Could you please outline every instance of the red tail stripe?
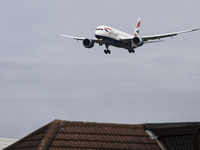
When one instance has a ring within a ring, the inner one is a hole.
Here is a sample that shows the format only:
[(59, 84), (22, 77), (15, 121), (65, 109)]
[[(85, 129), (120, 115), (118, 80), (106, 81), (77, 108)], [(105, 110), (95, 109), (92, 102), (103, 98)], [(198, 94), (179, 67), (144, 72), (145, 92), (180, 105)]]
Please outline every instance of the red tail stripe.
[(140, 21), (139, 21), (136, 28), (140, 27)]

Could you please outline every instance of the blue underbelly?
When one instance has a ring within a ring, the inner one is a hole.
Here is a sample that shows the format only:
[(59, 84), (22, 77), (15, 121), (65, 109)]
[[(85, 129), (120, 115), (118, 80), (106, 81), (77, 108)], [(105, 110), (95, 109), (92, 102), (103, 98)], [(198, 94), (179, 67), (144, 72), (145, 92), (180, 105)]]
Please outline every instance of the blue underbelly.
[(106, 44), (111, 45), (118, 47), (123, 47), (123, 42), (118, 40), (103, 36), (96, 35), (94, 36), (98, 39), (103, 39), (101, 40), (105, 41)]

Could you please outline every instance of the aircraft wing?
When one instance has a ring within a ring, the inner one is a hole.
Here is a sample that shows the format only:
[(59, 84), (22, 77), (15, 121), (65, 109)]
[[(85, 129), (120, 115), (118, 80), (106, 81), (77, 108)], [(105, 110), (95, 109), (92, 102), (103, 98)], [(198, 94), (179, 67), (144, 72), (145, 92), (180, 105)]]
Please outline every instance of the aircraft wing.
[(85, 38), (78, 37), (70, 36), (62, 34), (60, 34), (60, 36), (70, 38), (77, 40), (84, 40)]
[[(175, 35), (186, 33), (195, 31), (200, 30), (200, 28), (198, 29), (188, 30), (184, 31), (169, 33), (165, 34), (153, 35), (147, 36), (143, 36), (141, 37), (146, 45), (146, 43), (151, 43), (158, 42), (161, 40), (159, 39), (170, 37), (177, 36)], [(130, 37), (119, 39), (125, 43), (129, 43), (133, 38), (135, 36), (132, 36)], [(156, 41), (148, 41), (150, 40), (158, 40)]]
[(172, 37), (177, 35), (180, 34), (191, 32), (195, 31), (200, 30), (200, 28), (198, 29), (189, 30), (177, 32), (164, 34), (156, 35), (146, 36), (142, 36), (142, 38), (144, 41), (153, 40), (159, 40), (163, 38)]
[[(79, 40), (83, 41), (83, 40), (87, 38), (78, 37), (72, 36), (61, 34), (60, 35), (60, 36), (74, 39), (78, 41)], [(90, 39), (94, 42), (97, 43), (101, 42), (97, 39)]]

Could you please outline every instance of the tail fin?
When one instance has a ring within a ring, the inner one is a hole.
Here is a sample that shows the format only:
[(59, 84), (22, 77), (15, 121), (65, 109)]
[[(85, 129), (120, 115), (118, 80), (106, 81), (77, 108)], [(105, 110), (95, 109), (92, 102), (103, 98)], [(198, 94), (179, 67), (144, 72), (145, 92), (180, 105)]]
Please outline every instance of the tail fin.
[(141, 18), (139, 17), (134, 31), (134, 35), (135, 37), (139, 35), (139, 31), (140, 27)]

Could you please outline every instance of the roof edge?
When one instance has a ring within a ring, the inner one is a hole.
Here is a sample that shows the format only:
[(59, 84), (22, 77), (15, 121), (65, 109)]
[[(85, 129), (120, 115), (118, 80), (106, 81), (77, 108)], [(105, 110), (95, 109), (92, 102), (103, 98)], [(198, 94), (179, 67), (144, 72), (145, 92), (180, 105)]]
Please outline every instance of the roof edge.
[(46, 129), (44, 128), (49, 128), (47, 127), (53, 122), (51, 122), (49, 123), (34, 131), (26, 136), (19, 140), (7, 147), (2, 150), (8, 150), (15, 146), (16, 145), (23, 143), (25, 140), (26, 142), (26, 139), (33, 136), (42, 130)]
[(200, 122), (173, 122), (171, 123), (147, 123), (142, 125), (144, 125), (144, 129), (147, 130), (161, 129), (170, 128), (175, 128), (179, 127), (177, 128), (184, 127), (192, 127), (197, 126), (195, 127), (200, 127)]

